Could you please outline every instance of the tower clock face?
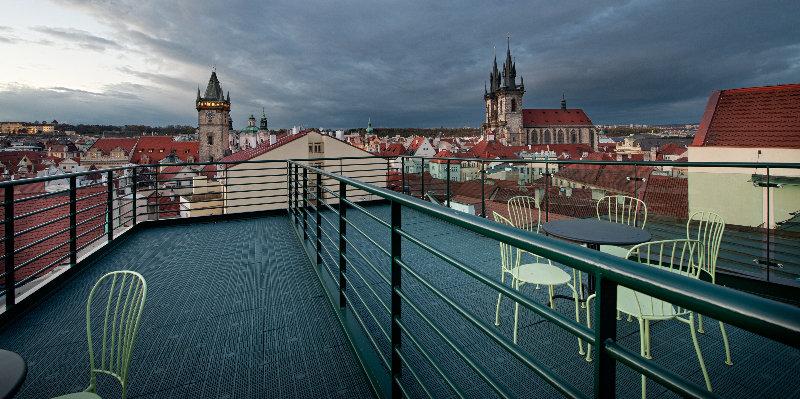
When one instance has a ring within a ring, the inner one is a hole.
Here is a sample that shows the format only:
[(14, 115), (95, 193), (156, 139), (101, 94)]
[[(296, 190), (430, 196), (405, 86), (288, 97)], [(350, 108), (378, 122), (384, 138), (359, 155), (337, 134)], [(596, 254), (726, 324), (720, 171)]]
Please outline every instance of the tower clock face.
[(213, 121), (213, 113), (210, 111), (206, 111), (206, 114), (207, 122), (210, 123)]

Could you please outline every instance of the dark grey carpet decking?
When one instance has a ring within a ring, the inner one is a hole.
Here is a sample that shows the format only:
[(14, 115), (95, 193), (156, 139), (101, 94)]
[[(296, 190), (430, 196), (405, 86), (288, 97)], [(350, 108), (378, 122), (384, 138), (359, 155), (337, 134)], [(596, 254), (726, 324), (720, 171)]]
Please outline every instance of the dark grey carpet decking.
[[(699, 339), (714, 390), (724, 397), (800, 397), (800, 351), (728, 325), (734, 366), (725, 366), (723, 346), (717, 322), (705, 317), (706, 332)], [(402, 273), (403, 290), (442, 328), (467, 348), (467, 352), (512, 394), (522, 397), (555, 397), (561, 394), (461, 316), (408, 273)], [(560, 377), (588, 396), (592, 396), (594, 363), (586, 363), (578, 353), (577, 338), (521, 307), (519, 345), (547, 368), (556, 371)], [(404, 208), (402, 227), (423, 241), (449, 254), (482, 272), (499, 280), (500, 272), (499, 246), (497, 242)], [(496, 292), (410, 242), (403, 239), (403, 259), (437, 287), (493, 329)], [(386, 304), (390, 303), (389, 287), (353, 250), (349, 249), (348, 258), (355, 263), (348, 270), (351, 291), (357, 291), (361, 299), (353, 292), (352, 308), (366, 321), (384, 356), (389, 357), (389, 344), (377, 324), (389, 332), (389, 316), (376, 297)], [(425, 348), (439, 360), (456, 384), (472, 397), (493, 397), (497, 394), (408, 306), (403, 305), (402, 318)], [(691, 341), (688, 325), (674, 320), (651, 324), (652, 348), (655, 362), (680, 375), (702, 385), (702, 375)], [(403, 351), (434, 397), (456, 397), (451, 390), (404, 335)], [(356, 210), (350, 209), (347, 218), (385, 248), (389, 249), (389, 230)], [(353, 228), (349, 228), (347, 236), (385, 275), (389, 276), (388, 257)], [(324, 266), (333, 268), (335, 264), (328, 254), (337, 256), (338, 251), (328, 237), (336, 241), (338, 224), (335, 214), (328, 211), (323, 214), (332, 224), (323, 221)], [(640, 396), (639, 375), (622, 365), (618, 365), (618, 396), (635, 398)], [(639, 349), (638, 322), (618, 321), (618, 335), (621, 345), (638, 353)], [(506, 297), (501, 308), (501, 324), (497, 330), (510, 339), (513, 325), (513, 303)], [(426, 396), (421, 387), (409, 372), (404, 371), (403, 380), (406, 388), (417, 396)], [(648, 397), (675, 397), (673, 393), (653, 382), (648, 382)], [(557, 311), (574, 320), (574, 306), (571, 300), (557, 299)], [(522, 291), (541, 303), (546, 303), (547, 287), (537, 290), (532, 286), (525, 286)], [(389, 209), (385, 206), (371, 206), (368, 210), (389, 222)], [(366, 312), (363, 300), (377, 317), (378, 323)], [(567, 288), (560, 288), (556, 294), (571, 295)], [(311, 237), (313, 241), (313, 220), (309, 217)], [(581, 309), (581, 320), (585, 323), (585, 309)], [(367, 289), (366, 284), (373, 288), (377, 296)]]
[[(0, 334), (0, 346), (20, 353), (29, 362), (29, 374), (18, 398), (45, 398), (84, 389), (88, 383), (88, 360), (84, 317), (86, 297), (94, 281), (107, 271), (123, 269), (135, 270), (144, 275), (148, 284), (148, 296), (131, 367), (128, 396), (132, 398), (164, 398), (371, 397), (371, 388), (296, 237), (284, 215), (256, 219), (149, 228), (137, 233), (87, 269), (65, 287)], [(108, 398), (119, 397), (118, 384), (109, 379), (103, 384), (101, 379), (101, 394)]]
[[(130, 398), (369, 397), (372, 391), (286, 217), (276, 217), (152, 228), (137, 233), (0, 335), (0, 346), (20, 352), (30, 363), (30, 372), (20, 398), (42, 398), (82, 389), (89, 380), (83, 316), (85, 300), (92, 283), (107, 270), (128, 269), (139, 271), (148, 279), (149, 294), (130, 378)], [(706, 333), (699, 338), (715, 391), (727, 397), (800, 397), (800, 355), (797, 351), (729, 326), (734, 365), (726, 367), (717, 323), (707, 318)], [(558, 397), (558, 392), (445, 304), (406, 272), (403, 276), (403, 290), (510, 393), (522, 397)], [(587, 363), (577, 353), (577, 339), (524, 309), (520, 321), (519, 346), (584, 394), (591, 395), (593, 363)], [(491, 276), (499, 278), (499, 250), (496, 242), (405, 209), (403, 226), (419, 238)], [(402, 257), (437, 287), (493, 328), (496, 292), (405, 240)], [(389, 286), (350, 248), (348, 252), (349, 306), (362, 317), (384, 356), (389, 359), (389, 315), (379, 302), (390, 303)], [(496, 396), (489, 386), (405, 303), (401, 319), (468, 397), (482, 398)], [(651, 327), (655, 362), (697, 383), (703, 382), (686, 325), (674, 321), (657, 323)], [(402, 350), (430, 392), (436, 399), (456, 396), (404, 335)], [(388, 258), (352, 227), (346, 236), (388, 277)], [(384, 247), (389, 248), (389, 230), (351, 208), (348, 218)], [(334, 272), (338, 258), (335, 227), (323, 221), (324, 266)], [(621, 397), (639, 397), (639, 376), (624, 366), (618, 366), (618, 392)], [(623, 321), (617, 323), (621, 345), (639, 351), (638, 323)], [(513, 303), (506, 298), (502, 305), (500, 333), (510, 338), (513, 322)], [(404, 368), (402, 383), (414, 397), (426, 395), (408, 368)], [(647, 397), (671, 397), (675, 396), (651, 381)], [(557, 299), (557, 311), (574, 318), (572, 301)], [(546, 291), (529, 286), (522, 291), (543, 304)], [(388, 207), (372, 206), (368, 209), (388, 221)], [(325, 211), (324, 216), (338, 227), (335, 214)], [(309, 217), (311, 238), (313, 243), (313, 219)], [(113, 389), (100, 392), (116, 397)]]

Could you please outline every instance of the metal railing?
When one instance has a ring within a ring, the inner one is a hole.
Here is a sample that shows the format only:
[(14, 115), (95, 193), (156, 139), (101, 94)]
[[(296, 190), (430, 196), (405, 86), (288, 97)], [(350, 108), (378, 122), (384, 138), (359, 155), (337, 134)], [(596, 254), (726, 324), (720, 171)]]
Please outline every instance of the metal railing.
[[(515, 344), (471, 310), (463, 306), (425, 277), (419, 266), (408, 262), (403, 242), (410, 243), (445, 262), (455, 270), (507, 297), (568, 333), (592, 345), (598, 353), (593, 367), (595, 398), (616, 396), (617, 364), (621, 363), (681, 395), (697, 397), (716, 397), (713, 393), (621, 346), (617, 340), (617, 288), (621, 286), (658, 298), (795, 348), (800, 347), (800, 309), (781, 303), (655, 268), (646, 268), (634, 262), (490, 221), (480, 217), (459, 212), (419, 199), (321, 169), (302, 161), (288, 161), (288, 206), (291, 220), (320, 270), (320, 277), (332, 284), (342, 320), (355, 320), (355, 325), (347, 330), (372, 346), (372, 354), (358, 350), (369, 375), (374, 376), (378, 392), (391, 397), (408, 396), (410, 388), (401, 380), (405, 369), (426, 393), (432, 397), (430, 388), (416, 370), (423, 365), (411, 361), (406, 348), (410, 346), (420, 352), (425, 362), (458, 397), (466, 397), (466, 387), (457, 385), (431, 347), (425, 347), (420, 337), (412, 332), (404, 317), (408, 312), (420, 319), (500, 397), (513, 397), (512, 393), (472, 356), (464, 343), (459, 341), (404, 288), (408, 279), (421, 286), (562, 394), (569, 397), (585, 397), (582, 392), (544, 364), (541, 359)], [(501, 242), (594, 276), (597, 294), (592, 329), (567, 318), (428, 243), (404, 226), (403, 209), (413, 210), (439, 221), (462, 228), (485, 238)], [(377, 232), (366, 232), (352, 221), (350, 210), (357, 211), (390, 231), (390, 242), (387, 249), (372, 238)], [(388, 223), (352, 198), (354, 192), (389, 202), (390, 214)], [(352, 229), (390, 259), (389, 276), (356, 244)], [(368, 283), (354, 262), (358, 257), (378, 278), (377, 282)], [(389, 304), (374, 290), (385, 284), (390, 289)], [(388, 358), (378, 345), (384, 338), (391, 346)], [(334, 257), (322, 243), (324, 239), (340, 252)], [(367, 289), (378, 306), (369, 306), (362, 296), (367, 294)], [(401, 192), (407, 193), (405, 170)], [(389, 316), (388, 324), (380, 320)], [(330, 228), (337, 236), (326, 233)], [(339, 203), (336, 209), (329, 203)], [(328, 217), (338, 217), (338, 223)]]
[[(485, 217), (490, 215), (492, 206), (507, 201), (504, 191), (516, 191), (516, 195), (537, 196), (545, 223), (554, 217), (586, 218), (595, 216), (597, 200), (604, 195), (626, 195), (649, 200), (651, 196), (662, 201), (654, 208), (647, 200), (654, 236), (659, 237), (674, 237), (677, 230), (685, 229), (686, 219), (693, 210), (719, 211), (729, 208), (724, 216), (728, 225), (720, 259), (720, 270), (731, 274), (800, 287), (800, 263), (796, 249), (800, 240), (800, 163), (701, 162), (647, 161), (580, 161), (551, 158), (525, 159), (446, 158), (403, 156), (394, 162), (402, 183), (399, 191), (423, 199), (433, 196), (448, 207), (454, 202), (467, 200), (466, 208), (473, 208), (475, 214)], [(736, 185), (723, 178), (738, 175)], [(452, 173), (453, 165), (459, 165), (460, 173)], [(731, 204), (741, 204), (738, 211)]]

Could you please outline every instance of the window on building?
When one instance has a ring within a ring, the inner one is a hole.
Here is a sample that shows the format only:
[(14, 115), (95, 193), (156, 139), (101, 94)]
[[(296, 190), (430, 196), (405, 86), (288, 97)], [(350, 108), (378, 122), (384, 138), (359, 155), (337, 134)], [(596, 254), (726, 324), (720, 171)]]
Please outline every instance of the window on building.
[(207, 138), (207, 144), (209, 145), (213, 145), (213, 137), (212, 135), (208, 135)]
[(511, 99), (511, 112), (516, 112), (517, 108), (516, 101), (515, 99)]
[(324, 152), (323, 149), (323, 143), (321, 142), (315, 142), (313, 143), (309, 143), (309, 153), (316, 154), (321, 154)]

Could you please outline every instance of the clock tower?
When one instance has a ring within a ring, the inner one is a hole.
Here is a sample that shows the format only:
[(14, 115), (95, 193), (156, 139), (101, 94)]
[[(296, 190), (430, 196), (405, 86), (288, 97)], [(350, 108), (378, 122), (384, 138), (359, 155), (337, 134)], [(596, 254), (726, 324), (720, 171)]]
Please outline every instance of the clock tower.
[(198, 113), (199, 162), (205, 162), (216, 161), (230, 153), (228, 138), (231, 129), (230, 108), (230, 95), (224, 96), (215, 70), (213, 70), (204, 95), (201, 97), (200, 88), (198, 87), (196, 106)]

